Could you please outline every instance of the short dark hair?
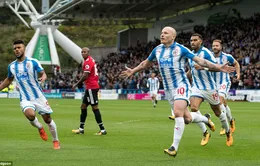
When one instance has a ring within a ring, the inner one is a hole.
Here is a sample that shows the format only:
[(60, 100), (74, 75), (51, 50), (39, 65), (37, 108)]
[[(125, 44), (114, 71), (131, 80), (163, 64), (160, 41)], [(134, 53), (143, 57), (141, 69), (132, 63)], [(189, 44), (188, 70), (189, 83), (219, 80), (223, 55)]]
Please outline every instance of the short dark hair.
[(195, 33), (191, 35), (193, 36), (197, 36), (202, 40), (203, 40), (202, 35), (198, 33)]
[(152, 71), (151, 75), (152, 74), (154, 73), (156, 77), (157, 73), (156, 71)]
[(222, 45), (222, 41), (220, 39), (216, 39), (212, 41), (215, 42), (219, 42), (220, 44), (221, 45)]
[(25, 45), (24, 41), (19, 39), (20, 40), (16, 40), (12, 43), (14, 44), (12, 45), (21, 44)]

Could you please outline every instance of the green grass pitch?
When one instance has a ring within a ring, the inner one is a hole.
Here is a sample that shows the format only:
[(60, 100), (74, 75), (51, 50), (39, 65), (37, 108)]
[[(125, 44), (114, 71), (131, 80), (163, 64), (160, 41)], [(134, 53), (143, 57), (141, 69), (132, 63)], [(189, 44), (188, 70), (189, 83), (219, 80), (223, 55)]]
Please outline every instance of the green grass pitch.
[[(119, 166), (145, 166), (169, 165), (180, 166), (229, 166), (260, 165), (260, 129), (260, 103), (238, 102), (228, 102), (233, 115), (236, 119), (236, 130), (234, 134), (234, 144), (231, 148), (225, 145), (225, 136), (219, 136), (220, 121), (215, 117), (210, 109), (208, 104), (204, 103), (200, 109), (202, 113), (210, 112), (213, 120), (216, 126), (216, 130), (212, 135), (209, 144), (204, 147), (200, 146), (202, 135), (199, 128), (196, 124), (192, 124), (186, 125), (184, 134), (178, 150), (178, 154), (176, 158), (171, 157), (163, 153), (163, 149), (169, 147), (172, 142), (174, 121), (167, 119), (170, 112), (168, 102), (164, 101), (159, 101), (158, 106), (153, 109), (151, 101), (128, 101), (124, 100), (110, 101), (100, 101), (100, 108), (102, 115), (103, 121), (108, 133), (106, 136), (96, 136), (93, 134), (99, 130), (94, 118), (91, 108), (88, 111), (88, 115), (85, 127), (85, 135), (75, 135), (71, 131), (79, 126), (80, 100), (58, 99), (50, 99), (49, 102), (54, 112), (52, 116), (57, 125), (59, 137), (61, 144), (61, 150), (53, 150), (51, 138), (47, 125), (43, 124), (50, 139), (46, 142), (40, 139), (37, 129), (31, 126), (22, 113), (17, 99), (0, 99), (0, 161), (12, 161), (14, 166), (81, 166), (85, 165), (94, 166), (94, 165)], [(37, 115), (40, 122), (44, 121)]]

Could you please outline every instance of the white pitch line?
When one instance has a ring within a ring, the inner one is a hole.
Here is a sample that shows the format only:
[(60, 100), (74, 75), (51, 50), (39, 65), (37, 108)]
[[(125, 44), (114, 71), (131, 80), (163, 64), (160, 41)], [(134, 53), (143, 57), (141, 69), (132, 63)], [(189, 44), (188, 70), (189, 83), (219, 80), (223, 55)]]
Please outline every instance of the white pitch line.
[(118, 124), (122, 124), (129, 123), (140, 122), (142, 120), (139, 119), (137, 120), (132, 120), (121, 122), (115, 123)]

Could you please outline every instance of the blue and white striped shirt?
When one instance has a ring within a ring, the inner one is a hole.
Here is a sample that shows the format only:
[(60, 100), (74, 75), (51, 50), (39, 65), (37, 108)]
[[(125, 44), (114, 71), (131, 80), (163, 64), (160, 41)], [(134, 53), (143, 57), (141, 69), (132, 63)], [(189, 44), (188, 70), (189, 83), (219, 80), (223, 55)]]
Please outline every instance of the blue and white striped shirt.
[(32, 58), (26, 57), (24, 61), (23, 62), (19, 62), (16, 60), (9, 64), (8, 69), (8, 78), (14, 78), (16, 81), (20, 94), (20, 100), (28, 100), (28, 101), (36, 99), (42, 96), (43, 94), (42, 90), (38, 82), (38, 72), (44, 71), (41, 65), (38, 60)]
[(149, 78), (147, 81), (147, 87), (149, 87), (149, 90), (152, 91), (158, 91), (159, 89), (159, 84), (160, 86), (158, 78), (156, 77), (152, 78)]
[[(189, 61), (190, 64), (192, 76), (193, 83), (192, 86), (194, 86), (198, 89), (203, 90), (212, 90), (216, 89), (216, 84), (213, 77), (212, 72), (205, 70), (196, 70), (194, 66), (197, 63), (192, 60)], [(199, 57), (207, 60), (213, 63), (216, 63), (216, 60), (212, 53), (206, 48), (202, 46), (197, 53), (194, 53), (195, 55)]]
[[(214, 72), (213, 75), (214, 79), (217, 84), (218, 88), (221, 84), (227, 84), (225, 85), (231, 84), (229, 73), (219, 72)], [(235, 60), (231, 54), (226, 54), (228, 53), (221, 52), (220, 56), (216, 58), (218, 64), (224, 64), (228, 63), (232, 65), (234, 65), (235, 61)]]
[(164, 89), (168, 90), (170, 89), (174, 89), (182, 86), (186, 86), (187, 91), (188, 90), (190, 86), (190, 84), (186, 75), (185, 70), (185, 64), (186, 58), (192, 59), (195, 56), (189, 49), (182, 45), (176, 42), (174, 42), (171, 46), (167, 48), (162, 44), (159, 45), (155, 48), (153, 50), (149, 56), (147, 60), (152, 61), (156, 58), (158, 62), (159, 68), (163, 81)]

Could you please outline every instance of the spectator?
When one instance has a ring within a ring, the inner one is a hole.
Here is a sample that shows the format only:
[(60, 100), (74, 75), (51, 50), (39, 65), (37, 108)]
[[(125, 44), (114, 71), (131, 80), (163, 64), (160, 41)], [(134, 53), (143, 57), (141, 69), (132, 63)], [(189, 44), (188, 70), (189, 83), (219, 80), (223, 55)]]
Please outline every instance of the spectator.
[[(204, 35), (204, 46), (211, 49), (211, 44), (214, 39), (218, 38), (223, 41), (223, 51), (232, 54), (234, 58), (238, 61), (241, 67), (241, 80), (235, 80), (235, 74), (231, 75), (232, 86), (231, 89), (258, 88), (259, 90), (260, 70), (260, 63), (259, 65), (260, 57), (260, 21), (260, 13), (253, 15), (253, 17), (246, 19), (233, 20), (219, 25), (209, 25), (205, 27), (200, 27), (200, 29)], [(97, 68), (99, 72), (99, 83), (101, 89), (120, 89), (118, 88), (127, 89), (141, 89), (144, 93), (146, 90), (147, 75), (151, 74), (154, 71), (158, 73), (158, 65), (156, 64), (145, 71), (138, 73), (129, 80), (123, 80), (119, 78), (119, 74), (124, 69), (126, 64), (130, 68), (140, 63), (142, 59), (146, 59), (153, 48), (160, 44), (160, 40), (156, 39), (145, 43), (139, 40), (137, 42), (136, 47), (122, 48), (120, 49), (119, 53), (111, 53), (101, 59), (97, 65)], [(75, 71), (70, 71), (63, 73), (57, 73), (57, 76), (53, 77), (45, 88), (55, 89), (59, 88), (64, 89), (70, 89), (72, 84), (70, 80), (78, 81), (82, 74), (79, 69)], [(184, 45), (189, 47), (190, 36), (193, 32), (183, 32), (178, 34), (176, 40)], [(157, 76), (160, 82), (160, 89), (163, 89), (162, 79), (160, 75)], [(78, 85), (78, 89), (83, 89), (83, 85)]]

